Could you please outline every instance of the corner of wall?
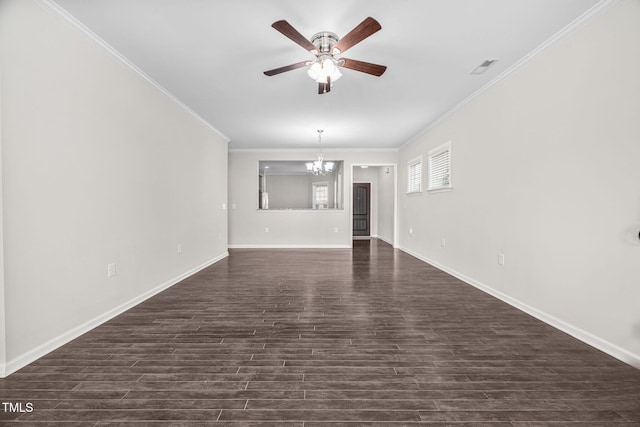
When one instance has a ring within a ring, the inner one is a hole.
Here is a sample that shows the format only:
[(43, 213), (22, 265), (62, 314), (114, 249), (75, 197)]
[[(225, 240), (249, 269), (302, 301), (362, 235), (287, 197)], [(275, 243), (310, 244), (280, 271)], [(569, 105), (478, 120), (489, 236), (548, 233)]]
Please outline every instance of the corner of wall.
[(3, 196), (2, 165), (3, 161), (2, 152), (2, 136), (3, 134), (2, 127), (2, 68), (0, 61), (0, 378), (5, 377), (6, 367), (6, 348), (5, 307), (4, 264), (4, 237), (3, 228)]

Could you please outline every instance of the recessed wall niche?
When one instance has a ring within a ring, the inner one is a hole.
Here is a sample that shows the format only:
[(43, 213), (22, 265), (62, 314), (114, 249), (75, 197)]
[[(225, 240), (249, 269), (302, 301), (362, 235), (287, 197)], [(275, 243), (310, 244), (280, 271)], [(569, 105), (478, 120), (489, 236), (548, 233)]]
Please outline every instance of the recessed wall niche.
[(344, 161), (326, 160), (325, 163), (333, 163), (333, 169), (324, 175), (320, 174), (316, 175), (308, 171), (307, 166), (308, 160), (266, 160), (258, 162), (258, 186), (257, 205), (259, 210), (320, 210), (343, 209), (344, 177)]

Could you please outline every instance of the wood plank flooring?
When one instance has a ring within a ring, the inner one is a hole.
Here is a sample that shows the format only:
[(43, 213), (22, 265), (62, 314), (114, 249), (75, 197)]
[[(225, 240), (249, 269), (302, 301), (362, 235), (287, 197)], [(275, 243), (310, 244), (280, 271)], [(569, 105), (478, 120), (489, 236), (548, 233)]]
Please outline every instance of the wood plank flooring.
[(0, 424), (73, 425), (143, 425), (314, 426), (474, 425), (487, 426), (640, 426), (640, 372), (382, 242), (356, 240), (354, 250), (232, 250), (230, 256), (0, 381), (1, 402), (32, 403), (33, 412), (18, 413), (0, 410)]

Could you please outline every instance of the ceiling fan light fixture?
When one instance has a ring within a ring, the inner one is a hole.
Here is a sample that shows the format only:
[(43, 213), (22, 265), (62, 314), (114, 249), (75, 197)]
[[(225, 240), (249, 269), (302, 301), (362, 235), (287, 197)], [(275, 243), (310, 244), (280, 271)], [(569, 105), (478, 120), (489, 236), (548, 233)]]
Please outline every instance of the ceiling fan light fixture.
[(319, 77), (316, 80), (317, 83), (322, 83), (326, 84), (330, 82), (332, 83), (342, 77), (342, 74), (336, 67), (333, 72), (330, 74), (323, 74)]
[(337, 66), (333, 64), (333, 62), (336, 60), (332, 60), (332, 67), (333, 66), (331, 74), (328, 76), (330, 77), (332, 82), (336, 81), (343, 76), (342, 75), (342, 74)]
[(316, 80), (320, 78), (322, 70), (322, 66), (321, 65), (318, 61), (314, 61), (309, 68), (307, 72), (310, 78), (314, 80)]
[(313, 62), (307, 71), (308, 76), (318, 83), (328, 83), (328, 79), (329, 77), (331, 82), (334, 82), (343, 76), (338, 67), (337, 61), (333, 58), (328, 57), (323, 59), (319, 59)]
[(334, 71), (336, 69), (336, 65), (334, 64), (334, 60), (331, 59), (333, 58), (325, 58), (322, 62), (322, 68), (325, 74), (327, 75), (331, 75)]

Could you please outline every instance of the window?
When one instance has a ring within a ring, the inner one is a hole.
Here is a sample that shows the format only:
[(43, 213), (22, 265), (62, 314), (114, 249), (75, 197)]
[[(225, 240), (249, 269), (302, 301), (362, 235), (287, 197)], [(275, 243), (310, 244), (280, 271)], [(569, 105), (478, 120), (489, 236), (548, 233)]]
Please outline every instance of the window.
[(315, 209), (327, 209), (329, 200), (328, 182), (316, 182), (312, 184), (312, 191), (313, 195), (312, 208)]
[(417, 193), (422, 191), (422, 159), (421, 157), (408, 162), (408, 170), (407, 193)]
[(451, 143), (449, 142), (429, 151), (428, 166), (428, 191), (437, 190), (446, 190), (452, 188), (451, 181)]

